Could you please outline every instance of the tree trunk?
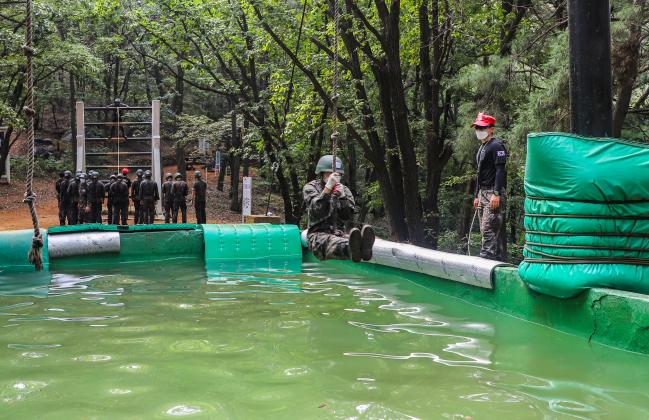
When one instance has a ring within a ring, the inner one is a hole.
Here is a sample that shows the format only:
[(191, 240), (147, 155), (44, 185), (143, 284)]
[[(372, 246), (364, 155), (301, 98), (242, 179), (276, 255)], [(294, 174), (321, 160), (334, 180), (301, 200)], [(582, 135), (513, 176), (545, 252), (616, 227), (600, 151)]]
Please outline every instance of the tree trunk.
[[(613, 65), (614, 73), (618, 86), (618, 90), (617, 99), (613, 115), (613, 137), (621, 137), (622, 130), (624, 123), (631, 101), (634, 86), (638, 75), (640, 58), (642, 35), (642, 21), (639, 22), (637, 17), (631, 17), (632, 21), (630, 26), (628, 38), (620, 45), (613, 49)], [(643, 16), (643, 11), (645, 0), (634, 0), (634, 6), (638, 8), (637, 16)]]
[[(172, 111), (174, 115), (174, 135), (177, 130), (176, 118), (183, 113), (184, 103), (184, 83), (183, 79), (184, 75), (184, 70), (179, 64), (177, 67), (177, 76), (175, 80), (175, 90), (172, 102)], [(185, 150), (184, 146), (178, 142), (176, 142), (175, 153), (177, 171), (182, 175), (183, 179), (187, 179), (186, 175)]]
[(69, 74), (69, 106), (70, 118), (71, 148), (73, 163), (73, 165), (76, 165), (77, 153), (77, 131), (76, 108), (76, 83), (74, 75), (71, 71)]
[(239, 197), (240, 158), (240, 137), (238, 132), (236, 108), (234, 101), (231, 101), (231, 132), (232, 146), (230, 150), (231, 152), (231, 178), (230, 201), (230, 210), (235, 211), (241, 211), (241, 207)]

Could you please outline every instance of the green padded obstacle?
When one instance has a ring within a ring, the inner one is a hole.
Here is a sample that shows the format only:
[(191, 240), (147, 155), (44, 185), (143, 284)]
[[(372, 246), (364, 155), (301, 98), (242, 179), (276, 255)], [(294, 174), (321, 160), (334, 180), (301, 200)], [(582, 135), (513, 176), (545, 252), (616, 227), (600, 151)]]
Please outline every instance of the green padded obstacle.
[[(33, 230), (21, 230), (0, 232), (0, 273), (27, 273), (35, 271), (34, 267), (28, 262), (28, 254), (31, 248), (33, 234)], [(48, 270), (49, 260), (47, 249), (47, 238), (48, 232), (43, 229), (41, 231), (44, 242), (42, 253), (44, 267), (43, 271)]]
[(559, 297), (570, 297), (589, 287), (606, 287), (649, 294), (649, 145), (614, 139), (600, 138), (589, 138), (559, 133), (529, 134), (525, 180), (525, 213), (526, 244), (524, 250), (525, 261), (519, 267), (520, 276), (533, 290)]
[(205, 248), (205, 261), (208, 272), (237, 272), (282, 271), (299, 272), (301, 268), (302, 254), (300, 231), (296, 225), (246, 224), (221, 224), (219, 225), (203, 225)]

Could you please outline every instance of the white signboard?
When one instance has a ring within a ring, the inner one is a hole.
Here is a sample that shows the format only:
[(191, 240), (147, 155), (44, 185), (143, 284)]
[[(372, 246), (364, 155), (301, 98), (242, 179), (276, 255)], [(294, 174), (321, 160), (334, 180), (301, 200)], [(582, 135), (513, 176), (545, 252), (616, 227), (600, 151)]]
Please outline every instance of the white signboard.
[(216, 152), (215, 159), (215, 172), (220, 172), (221, 168), (221, 152), (217, 150)]
[(242, 207), (242, 219), (247, 215), (251, 215), (252, 206), (251, 193), (251, 183), (252, 177), (243, 177), (243, 184)]

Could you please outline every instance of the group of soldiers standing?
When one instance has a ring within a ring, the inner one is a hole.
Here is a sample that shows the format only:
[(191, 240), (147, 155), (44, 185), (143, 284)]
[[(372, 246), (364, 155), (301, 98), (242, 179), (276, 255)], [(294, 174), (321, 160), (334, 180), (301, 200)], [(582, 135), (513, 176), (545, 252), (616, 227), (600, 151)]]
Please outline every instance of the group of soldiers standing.
[[(88, 174), (78, 171), (73, 178), (71, 171), (61, 171), (55, 185), (58, 204), (60, 225), (73, 225), (87, 223), (102, 223), (102, 211), (105, 202), (107, 207), (108, 224), (127, 225), (128, 215), (129, 199), (133, 201), (134, 213), (134, 224), (154, 224), (155, 207), (160, 198), (157, 182), (153, 180), (151, 171), (138, 169), (136, 173), (137, 177), (132, 182), (128, 176), (128, 169), (124, 168), (121, 173), (110, 175), (109, 181), (105, 182), (99, 179), (99, 173), (91, 170)], [(187, 223), (187, 198), (189, 194), (189, 187), (179, 172), (174, 175), (167, 173), (162, 188), (162, 203), (166, 223), (177, 223), (180, 211), (182, 223)], [(206, 223), (206, 200), (207, 184), (202, 179), (200, 171), (195, 171), (191, 199), (195, 205), (197, 224)]]

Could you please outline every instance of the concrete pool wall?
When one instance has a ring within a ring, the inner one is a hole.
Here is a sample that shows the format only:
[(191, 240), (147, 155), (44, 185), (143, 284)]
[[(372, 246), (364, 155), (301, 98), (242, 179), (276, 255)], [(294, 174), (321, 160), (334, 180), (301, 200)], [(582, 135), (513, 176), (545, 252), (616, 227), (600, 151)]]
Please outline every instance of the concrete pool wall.
[[(327, 264), (342, 264), (350, 271), (362, 271), (375, 277), (387, 272), (421, 284), (439, 293), (452, 296), (469, 303), (487, 308), (593, 341), (624, 350), (649, 354), (649, 295), (599, 288), (588, 289), (574, 298), (562, 299), (540, 294), (529, 289), (519, 276), (516, 267), (492, 266), (491, 288), (479, 287), (460, 282), (468, 277), (444, 279), (400, 268), (387, 267), (380, 264), (354, 264), (350, 262), (327, 262)], [(47, 252), (47, 236), (92, 231), (119, 232), (121, 241), (119, 253), (76, 257), (73, 261), (100, 267), (104, 264), (127, 263), (147, 263), (174, 258), (199, 258), (205, 261), (206, 269), (230, 271), (249, 267), (270, 268), (268, 261), (274, 261), (271, 268), (281, 270), (292, 270), (301, 263), (300, 234), (296, 226), (282, 225), (163, 225), (118, 227), (105, 225), (81, 225), (77, 227), (53, 228), (46, 235), (44, 254), (47, 269), (62, 269), (72, 262), (70, 258), (49, 259)], [(0, 232), (0, 274), (33, 273), (33, 269), (27, 262), (26, 256), (31, 244), (32, 230)], [(467, 259), (467, 271), (475, 271), (476, 261)], [(308, 251), (303, 257), (310, 261), (316, 260)], [(437, 251), (420, 250), (428, 254)]]

